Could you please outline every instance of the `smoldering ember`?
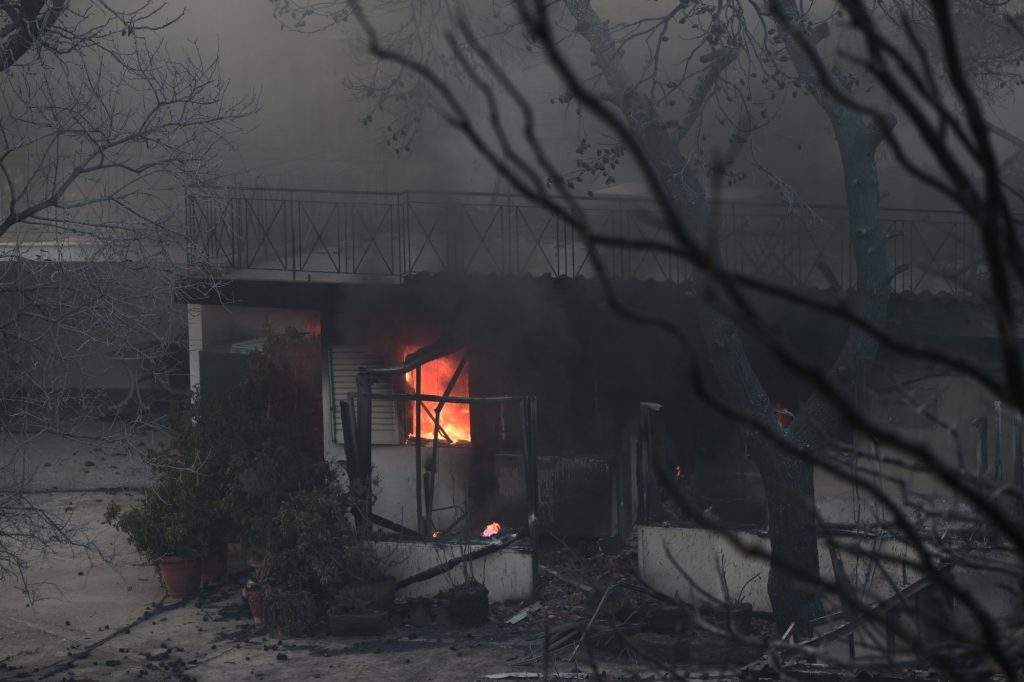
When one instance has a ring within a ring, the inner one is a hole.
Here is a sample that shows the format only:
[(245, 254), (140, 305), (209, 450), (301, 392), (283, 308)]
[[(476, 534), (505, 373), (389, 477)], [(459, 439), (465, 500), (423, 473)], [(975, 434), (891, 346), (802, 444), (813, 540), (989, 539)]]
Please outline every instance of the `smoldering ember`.
[(0, 0), (0, 680), (725, 680), (801, 682), (1024, 679), (1024, 75), (1024, 0), (32, 0)]

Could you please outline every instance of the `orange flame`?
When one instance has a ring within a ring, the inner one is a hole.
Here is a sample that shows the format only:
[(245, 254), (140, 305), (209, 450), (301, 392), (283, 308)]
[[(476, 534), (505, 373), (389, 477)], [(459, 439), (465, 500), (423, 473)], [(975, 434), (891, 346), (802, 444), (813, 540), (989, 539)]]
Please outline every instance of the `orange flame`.
[(440, 531), (435, 530), (435, 531), (432, 532), (431, 537), (434, 539), (438, 539), (440, 535)]
[[(421, 368), (421, 394), (443, 395), (457, 368), (462, 355), (457, 353), (424, 364)], [(445, 403), (440, 414), (440, 431), (438, 436), (443, 442), (446, 433), (452, 443), (471, 442), (470, 417), (470, 405), (466, 404)], [(421, 407), (419, 437), (425, 440), (433, 440), (435, 431), (434, 414), (438, 403), (424, 401)], [(451, 392), (451, 396), (468, 397), (468, 364), (463, 369)], [(416, 384), (416, 370), (405, 373), (405, 380), (409, 390), (415, 392)], [(412, 426), (408, 438), (415, 438), (415, 403), (409, 402), (409, 408)], [(407, 348), (407, 354), (415, 350)]]
[(678, 478), (682, 478), (683, 474), (682, 467), (678, 465), (676, 466), (675, 467), (675, 477)]
[(483, 538), (488, 538), (496, 536), (501, 531), (502, 527), (500, 523), (496, 522), (490, 522), (484, 529), (481, 534)]

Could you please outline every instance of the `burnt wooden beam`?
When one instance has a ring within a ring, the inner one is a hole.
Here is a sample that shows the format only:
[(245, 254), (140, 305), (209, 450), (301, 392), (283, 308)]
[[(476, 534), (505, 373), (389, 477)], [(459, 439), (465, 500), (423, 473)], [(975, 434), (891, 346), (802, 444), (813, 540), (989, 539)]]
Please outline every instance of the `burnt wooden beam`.
[(388, 519), (371, 512), (369, 515), (370, 520), (375, 524), (404, 536), (415, 537), (422, 537), (420, 533)]
[(396, 582), (396, 589), (400, 589), (409, 585), (424, 581), (443, 574), (463, 563), (487, 556), (507, 547), (524, 535), (527, 531), (520, 529), (509, 535), (502, 538), (498, 541), (479, 548), (467, 554), (451, 558), (431, 568), (400, 580)]
[(463, 348), (462, 343), (453, 338), (443, 338), (408, 355), (405, 361), (399, 365), (385, 368), (367, 368), (361, 372), (372, 377), (388, 377), (409, 372), (433, 360), (449, 355)]

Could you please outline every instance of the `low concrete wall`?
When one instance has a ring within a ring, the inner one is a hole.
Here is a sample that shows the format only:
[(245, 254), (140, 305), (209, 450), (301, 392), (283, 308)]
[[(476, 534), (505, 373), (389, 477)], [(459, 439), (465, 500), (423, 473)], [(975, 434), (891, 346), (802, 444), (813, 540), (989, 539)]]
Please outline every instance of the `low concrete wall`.
[[(651, 587), (664, 594), (690, 602), (708, 600), (703, 591), (718, 599), (724, 597), (719, 570), (720, 565), (731, 598), (735, 599), (740, 591), (743, 600), (752, 604), (755, 610), (772, 611), (767, 590), (769, 564), (766, 559), (750, 555), (718, 533), (698, 528), (640, 526), (638, 536), (638, 559), (641, 576)], [(864, 551), (892, 558), (871, 570), (870, 563), (848, 551), (840, 551), (846, 573), (859, 587), (868, 584), (869, 600), (881, 600), (917, 580), (919, 576), (906, 562), (915, 556), (905, 544), (893, 541), (882, 541), (876, 549), (868, 538)], [(746, 548), (766, 553), (771, 548), (767, 537), (750, 532), (737, 531), (733, 534)], [(824, 542), (819, 542), (820, 575), (827, 580), (831, 579), (833, 571), (828, 549)], [(828, 605), (838, 608), (837, 603)]]
[[(457, 566), (445, 574), (406, 587), (398, 591), (397, 598), (402, 599), (433, 596), (443, 591), (473, 578), (488, 588), (490, 602), (520, 601), (530, 598), (533, 592), (533, 586), (530, 551), (526, 548), (508, 547), (490, 555)], [(455, 557), (461, 556), (481, 547), (484, 543), (459, 543), (439, 541), (379, 541), (374, 544), (384, 562), (390, 566), (388, 573), (400, 580), (431, 568)]]
[[(723, 596), (719, 571), (721, 565), (731, 598), (742, 589), (742, 598), (759, 611), (771, 612), (767, 589), (769, 565), (766, 559), (748, 555), (718, 533), (697, 528), (638, 526), (638, 557), (640, 574), (645, 582), (660, 593), (692, 603), (707, 600), (701, 590), (720, 600)], [(845, 547), (861, 546), (863, 552), (887, 558), (874, 564), (847, 550), (840, 551), (846, 573), (857, 586), (864, 589), (868, 602), (881, 601), (918, 580), (921, 574), (914, 569), (916, 555), (907, 545), (893, 540), (855, 539), (838, 538)], [(991, 569), (957, 567), (953, 572), (954, 581), (975, 599), (980, 609), (997, 622), (1003, 622), (1016, 617), (1022, 607), (1014, 579), (1022, 570), (1013, 554), (1003, 550), (982, 548), (972, 551), (972, 563), (977, 566), (991, 566)], [(765, 536), (749, 532), (735, 532), (737, 539), (746, 547), (767, 551), (771, 545)], [(819, 543), (820, 574), (825, 580), (832, 580), (833, 572), (827, 545)], [(975, 622), (963, 605), (953, 601), (953, 615), (959, 627), (973, 628)], [(825, 599), (826, 611), (838, 611), (840, 606), (837, 600)]]
[[(709, 592), (715, 598), (722, 598), (721, 581), (718, 568), (720, 564), (732, 597), (745, 585), (744, 600), (751, 602), (755, 610), (771, 610), (767, 595), (768, 563), (748, 557), (738, 549), (713, 532), (701, 529), (651, 526), (638, 526), (638, 558), (640, 574), (643, 580), (654, 589), (668, 596), (692, 603), (708, 600), (701, 591)], [(752, 546), (766, 550), (769, 546), (768, 539), (742, 532), (741, 537)]]

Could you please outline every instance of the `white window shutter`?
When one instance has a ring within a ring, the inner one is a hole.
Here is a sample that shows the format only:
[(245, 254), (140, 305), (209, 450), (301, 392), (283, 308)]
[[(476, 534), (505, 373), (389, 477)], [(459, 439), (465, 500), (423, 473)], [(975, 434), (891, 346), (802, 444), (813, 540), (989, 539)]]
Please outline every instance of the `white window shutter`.
[[(386, 366), (382, 359), (346, 346), (334, 345), (331, 349), (331, 377), (334, 442), (340, 444), (345, 442), (338, 404), (357, 391), (357, 375), (360, 368), (380, 368)], [(400, 445), (404, 440), (399, 432), (396, 405), (391, 401), (375, 401), (373, 406), (372, 421), (372, 444), (377, 445)]]

